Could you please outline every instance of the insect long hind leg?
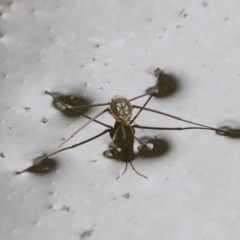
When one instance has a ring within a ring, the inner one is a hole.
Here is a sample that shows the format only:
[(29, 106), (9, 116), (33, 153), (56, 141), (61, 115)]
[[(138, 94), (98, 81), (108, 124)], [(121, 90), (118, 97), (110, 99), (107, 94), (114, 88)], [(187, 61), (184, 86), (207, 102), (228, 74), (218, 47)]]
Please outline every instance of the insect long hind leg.
[[(95, 135), (95, 136), (88, 139), (77, 144), (73, 145), (69, 147), (64, 148), (54, 152), (48, 156), (49, 157), (58, 153), (64, 151), (68, 149), (74, 148), (78, 146), (82, 145), (95, 139), (105, 134), (110, 131), (110, 129), (106, 129), (108, 130), (104, 130), (102, 133)], [(16, 172), (16, 174), (20, 174), (26, 171), (32, 167), (32, 166), (40, 164), (43, 160), (47, 158), (47, 157), (46, 155), (45, 157), (40, 159), (40, 160), (36, 162), (31, 166), (21, 171)]]
[(78, 133), (93, 121), (98, 117), (102, 115), (103, 114), (109, 110), (107, 108), (105, 109), (96, 115), (84, 124), (72, 134), (71, 135), (71, 136), (64, 141), (57, 147), (46, 156), (49, 156), (54, 152), (58, 150), (58, 149), (72, 138), (78, 134), (76, 133)]
[(195, 129), (202, 130), (214, 130), (206, 127), (183, 127), (185, 128), (177, 127), (152, 127), (148, 126), (136, 125), (132, 125), (132, 127), (133, 129), (138, 128), (144, 129), (157, 130), (197, 130)]
[(105, 109), (96, 115), (84, 124), (78, 129), (69, 137), (59, 145), (53, 150), (45, 156), (38, 161), (39, 163), (43, 160), (52, 155), (55, 154), (56, 151), (67, 142), (71, 139), (84, 128), (98, 117), (107, 111), (109, 110), (107, 108)]
[(99, 137), (105, 134), (111, 130), (108, 129), (106, 130), (105, 130), (101, 133), (93, 137), (79, 143), (73, 145), (69, 147), (64, 148), (56, 151), (50, 154), (49, 157), (58, 153), (64, 151), (68, 149), (74, 148), (78, 146), (82, 145)]
[[(67, 109), (75, 113), (77, 113), (84, 117), (88, 119), (90, 119), (92, 118), (76, 110), (72, 107), (70, 107), (64, 103), (59, 99), (51, 93), (47, 91), (45, 91), (45, 95), (46, 94), (50, 95), (53, 99), (59, 103)], [(94, 122), (95, 122), (104, 126), (111, 129), (112, 128), (111, 126), (99, 121), (95, 119), (94, 118)], [(99, 106), (109, 105), (108, 104), (108, 103), (104, 104), (100, 104)], [(95, 105), (86, 105), (84, 106), (81, 107), (93, 106), (97, 106)]]
[(181, 118), (164, 112), (155, 110), (153, 109), (143, 107), (135, 105), (133, 105), (133, 108), (141, 109), (144, 110), (156, 113), (162, 115), (172, 118), (177, 119), (175, 120), (181, 121), (192, 124), (198, 126), (212, 130), (217, 131), (221, 130), (223, 132), (229, 133), (229, 131), (225, 131), (220, 129), (209, 126), (195, 122), (184, 119)]

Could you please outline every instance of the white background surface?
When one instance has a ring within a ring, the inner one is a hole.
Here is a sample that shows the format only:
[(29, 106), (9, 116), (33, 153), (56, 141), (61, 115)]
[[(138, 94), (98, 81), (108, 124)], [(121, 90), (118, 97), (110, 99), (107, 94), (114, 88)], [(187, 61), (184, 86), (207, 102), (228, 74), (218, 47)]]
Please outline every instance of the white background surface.
[[(108, 147), (111, 138), (107, 135), (78, 148), (58, 154), (54, 158), (58, 163), (56, 171), (43, 175), (27, 173), (15, 176), (15, 172), (30, 166), (35, 158), (50, 151), (85, 122), (84, 118), (66, 118), (53, 106), (51, 97), (44, 94), (45, 90), (72, 95), (89, 96), (92, 102), (107, 102), (117, 94), (130, 98), (141, 94), (156, 82), (152, 71), (158, 67), (176, 76), (179, 81), (179, 90), (170, 97), (152, 100), (148, 107), (161, 110), (190, 120), (216, 127), (227, 125), (239, 128), (240, 44), (240, 2), (236, 0), (226, 1), (192, 1), (188, 0), (134, 1), (55, 1), (12, 1), (2, 0), (0, 6), (1, 90), (1, 129), (0, 152), (5, 157), (0, 157), (0, 222), (1, 239), (35, 240), (50, 239), (72, 240), (79, 239), (149, 239), (182, 240), (239, 239), (240, 203), (240, 161), (239, 140), (219, 136), (209, 131), (168, 132), (138, 131), (138, 136), (145, 135), (151, 136), (158, 135), (169, 143), (169, 151), (161, 157), (152, 159), (136, 158), (134, 165), (138, 171), (148, 176), (149, 180), (140, 177), (130, 169), (118, 180), (114, 179), (124, 170), (124, 163), (105, 158), (102, 154)], [(138, 124), (154, 126), (188, 126), (183, 123), (145, 112), (137, 120)], [(93, 123), (68, 144), (75, 143), (101, 132), (105, 128)], [(106, 113), (100, 120), (112, 125), (114, 120)], [(95, 107), (87, 114), (93, 116), (101, 110)], [(40, 122), (44, 117), (48, 119), (47, 123)]]

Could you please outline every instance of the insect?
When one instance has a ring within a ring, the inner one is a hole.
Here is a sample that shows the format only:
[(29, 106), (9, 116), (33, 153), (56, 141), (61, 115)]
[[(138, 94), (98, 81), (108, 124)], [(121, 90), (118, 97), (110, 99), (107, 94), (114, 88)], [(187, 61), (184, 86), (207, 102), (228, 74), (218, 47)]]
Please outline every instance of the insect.
[[(109, 132), (109, 134), (114, 144), (112, 150), (120, 159), (126, 163), (122, 176), (127, 170), (128, 164), (130, 164), (133, 170), (139, 175), (145, 178), (148, 178), (137, 171), (133, 166), (132, 162), (141, 151), (151, 151), (147, 141), (144, 141), (138, 138), (135, 134), (135, 128), (158, 130), (187, 130), (198, 129), (215, 131), (219, 134), (224, 135), (232, 135), (240, 137), (240, 131), (233, 131), (229, 128), (216, 128), (183, 119), (167, 113), (146, 107), (146, 106), (151, 99), (158, 94), (161, 89), (159, 88), (164, 72), (159, 69), (155, 69), (155, 75), (157, 79), (155, 87), (149, 89), (146, 93), (131, 99), (128, 99), (122, 96), (118, 95), (112, 98), (111, 102), (89, 105), (70, 107), (59, 99), (53, 94), (47, 91), (44, 92), (49, 95), (57, 102), (70, 111), (77, 113), (89, 119), (87, 122), (80, 127), (58, 146), (53, 150), (33, 164), (37, 165), (54, 155), (60, 152), (77, 147), (93, 140)], [(165, 116), (194, 125), (194, 127), (175, 128), (143, 126), (134, 123), (137, 118), (142, 111), (148, 111)], [(89, 125), (93, 121), (105, 126), (107, 129), (100, 133), (86, 140), (68, 147), (62, 148), (61, 147), (80, 132), (83, 129)], [(86, 107), (98, 107), (101, 106), (108, 106), (92, 118), (82, 113), (77, 110)], [(97, 120), (97, 118), (107, 112), (115, 119), (114, 127), (111, 126)], [(133, 101), (148, 95), (148, 98), (142, 106), (132, 105)], [(137, 140), (140, 144), (137, 152), (134, 152), (134, 141)], [(138, 109), (137, 115), (133, 116), (133, 109)], [(33, 166), (16, 173), (18, 174), (23, 173)], [(117, 179), (121, 176), (119, 175), (116, 179)]]

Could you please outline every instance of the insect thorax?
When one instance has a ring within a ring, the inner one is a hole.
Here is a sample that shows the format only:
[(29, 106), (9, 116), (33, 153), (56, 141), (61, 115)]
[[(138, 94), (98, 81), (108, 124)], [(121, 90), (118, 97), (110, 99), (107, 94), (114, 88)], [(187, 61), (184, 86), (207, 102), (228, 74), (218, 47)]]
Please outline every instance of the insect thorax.
[(122, 96), (116, 95), (116, 96), (112, 98), (109, 108), (109, 111), (116, 121), (121, 122), (125, 125), (129, 125), (131, 120), (132, 114), (133, 109), (131, 104), (129, 100)]

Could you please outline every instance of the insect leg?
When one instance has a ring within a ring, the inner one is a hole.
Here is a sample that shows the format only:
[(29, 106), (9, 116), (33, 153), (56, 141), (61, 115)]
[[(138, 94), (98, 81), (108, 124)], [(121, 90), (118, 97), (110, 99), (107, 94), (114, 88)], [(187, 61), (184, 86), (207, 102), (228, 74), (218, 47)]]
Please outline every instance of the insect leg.
[[(47, 91), (44, 92), (49, 95), (55, 100), (61, 104), (63, 106), (69, 110), (82, 115), (82, 116), (86, 118), (90, 119), (92, 118), (72, 108), (65, 104), (51, 93)], [(111, 126), (101, 122), (97, 120), (94, 120), (94, 122), (96, 122), (108, 128), (112, 128)], [(92, 106), (90, 105), (85, 105), (87, 106), (83, 106), (81, 107)], [(104, 104), (104, 105), (108, 105), (106, 104), (108, 103)], [(102, 104), (101, 106), (103, 106)]]
[[(96, 115), (84, 124), (78, 129), (68, 138), (64, 141), (55, 149), (50, 153), (51, 154), (57, 150), (64, 144), (72, 138), (84, 128), (88, 125), (98, 117), (104, 113), (108, 111), (107, 107), (106, 109), (105, 109)], [(47, 155), (48, 157), (49, 155), (49, 154)]]
[(71, 107), (71, 109), (86, 107), (90, 107), (103, 106), (109, 105), (110, 103), (109, 102), (107, 103), (96, 104), (88, 105), (79, 106)]
[(210, 130), (220, 131), (226, 133), (235, 133), (240, 134), (239, 132), (229, 131), (227, 131), (222, 129), (216, 128), (209, 126), (198, 123), (192, 121), (186, 120), (176, 116), (160, 111), (159, 111), (152, 109), (139, 106), (133, 105), (133, 108), (135, 108), (148, 111), (163, 115), (168, 117), (173, 118), (177, 120), (189, 123), (195, 125), (202, 127), (206, 129), (206, 128)]
[(154, 75), (157, 77), (157, 81), (155, 87), (151, 88), (148, 92), (139, 96), (133, 98), (128, 101), (133, 101), (137, 99), (141, 98), (148, 95), (154, 95), (155, 92), (156, 94), (158, 87), (159, 89), (160, 76), (162, 72), (163, 74), (163, 71), (159, 68), (158, 68), (154, 71)]
[(123, 136), (123, 139), (126, 140), (126, 134), (123, 123), (121, 123), (121, 128)]
[(138, 111), (138, 112), (131, 121), (130, 124), (132, 124), (136, 119), (142, 111), (144, 108), (154, 95), (155, 94), (151, 94), (147, 100), (142, 107), (143, 108)]
[(58, 153), (62, 151), (64, 151), (68, 149), (74, 148), (78, 146), (82, 145), (95, 139), (105, 134), (110, 131), (110, 129), (106, 129), (108, 130), (105, 130), (101, 133), (90, 138), (77, 144), (73, 145), (69, 147), (64, 148), (54, 152), (53, 153), (48, 155), (49, 156), (46, 156), (33, 164), (33, 165), (21, 171), (17, 172), (17, 174), (20, 174), (26, 171), (34, 165), (38, 165), (39, 164), (47, 157), (49, 157)]
[(116, 138), (118, 132), (120, 128), (120, 125), (115, 132), (112, 138), (113, 143), (114, 142)]
[[(136, 137), (133, 129), (133, 126), (130, 125), (131, 132), (133, 136), (135, 139), (146, 147), (148, 146), (142, 141), (138, 138)], [(141, 127), (142, 126), (138, 127), (141, 128)]]
[(139, 96), (133, 98), (128, 101), (134, 101), (135, 100), (143, 97), (149, 95), (149, 93), (144, 93), (146, 94), (143, 94)]
[(61, 149), (54, 152), (47, 156), (49, 157), (58, 153), (64, 151), (68, 149), (74, 148), (78, 146), (82, 145), (99, 137), (105, 134), (110, 131), (110, 129), (106, 129), (108, 130), (105, 130), (101, 133), (97, 135), (96, 135), (93, 137), (79, 143), (72, 145), (72, 146)]
[(37, 162), (40, 162), (54, 153), (63, 145), (67, 142), (72, 138), (84, 128), (98, 117), (107, 111), (109, 110), (107, 108), (105, 109), (96, 115), (84, 124), (78, 129), (68, 138), (64, 141), (57, 147), (48, 154), (42, 158), (38, 160), (40, 161)]
[(187, 127), (183, 128), (179, 127), (174, 128), (162, 127), (152, 127), (146, 126), (136, 125), (132, 125), (133, 128), (149, 129), (154, 130), (189, 130), (194, 129), (209, 130), (214, 130), (209, 128), (203, 127)]
[(143, 109), (151, 99), (158, 90), (160, 80), (160, 76), (162, 72), (162, 70), (159, 69), (159, 68), (155, 70), (155, 76), (157, 77), (157, 81), (155, 87), (151, 88), (151, 90), (147, 93), (131, 99), (129, 100), (132, 101), (134, 100), (150, 94), (149, 98), (147, 100), (142, 107), (131, 121), (130, 123), (133, 123), (135, 120), (139, 115), (142, 111)]

